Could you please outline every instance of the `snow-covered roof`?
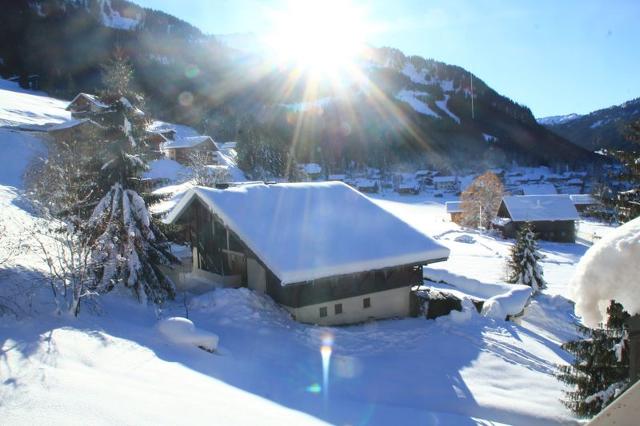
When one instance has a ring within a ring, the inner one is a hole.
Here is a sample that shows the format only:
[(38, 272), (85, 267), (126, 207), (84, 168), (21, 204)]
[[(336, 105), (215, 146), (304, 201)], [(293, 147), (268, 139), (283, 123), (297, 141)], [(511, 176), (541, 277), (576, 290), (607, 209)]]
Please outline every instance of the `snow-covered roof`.
[(597, 204), (597, 200), (593, 199), (595, 198), (589, 194), (571, 194), (569, 196), (575, 205), (588, 205)]
[(355, 179), (354, 184), (357, 188), (375, 188), (377, 185), (377, 181), (375, 180), (364, 178), (357, 178), (359, 179)]
[(70, 110), (72, 105), (80, 98), (84, 98), (95, 105), (100, 108), (108, 108), (108, 105), (99, 100), (97, 96), (90, 94), (83, 93), (79, 93), (79, 94), (75, 96), (69, 104), (66, 109)]
[(433, 182), (436, 183), (455, 182), (459, 181), (457, 180), (459, 179), (455, 176), (437, 176), (433, 178)]
[(189, 191), (167, 217), (166, 222), (173, 223), (180, 217), (195, 197), (201, 199), (255, 253), (284, 284), (296, 283), (334, 276), (403, 265), (424, 263), (448, 258), (449, 250), (389, 212), (383, 209), (368, 198), (341, 182), (319, 182), (315, 183), (264, 184), (246, 185), (221, 190), (198, 187)]
[(171, 140), (163, 144), (163, 149), (189, 148), (192, 148), (197, 146), (208, 141), (210, 141), (217, 150), (217, 146), (213, 140), (210, 136), (203, 135), (201, 136), (197, 136), (185, 137), (174, 140)]
[(462, 202), (460, 201), (449, 201), (445, 203), (446, 211), (446, 212), (450, 214), (453, 213), (459, 213), (463, 212), (462, 207)]
[(530, 184), (526, 185), (522, 185), (521, 187), (524, 195), (548, 195), (557, 194), (556, 188), (551, 184)]
[(517, 222), (526, 221), (552, 221), (575, 220), (579, 219), (578, 213), (572, 200), (568, 195), (524, 195), (522, 196), (507, 196), (503, 198), (503, 202), (512, 220)]
[(74, 119), (61, 123), (51, 126), (47, 130), (51, 132), (59, 131), (68, 129), (82, 125), (88, 123), (105, 130), (105, 127), (88, 118), (84, 118), (82, 119)]
[(322, 169), (320, 165), (316, 163), (308, 163), (304, 164), (299, 164), (301, 170), (308, 174), (317, 174), (321, 173)]
[(347, 179), (347, 176), (344, 174), (332, 174), (328, 176), (328, 180), (341, 181), (343, 181)]

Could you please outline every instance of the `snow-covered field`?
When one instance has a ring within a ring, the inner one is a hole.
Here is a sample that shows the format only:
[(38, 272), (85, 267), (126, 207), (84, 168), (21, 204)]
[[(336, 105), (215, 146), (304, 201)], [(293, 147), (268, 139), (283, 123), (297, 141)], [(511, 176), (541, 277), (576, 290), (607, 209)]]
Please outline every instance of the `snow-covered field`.
[[(27, 246), (0, 271), (0, 287), (2, 291), (19, 284), (40, 286), (41, 291), (33, 293), (33, 303), (21, 318), (0, 317), (0, 416), (2, 424), (302, 424), (328, 422), (338, 424), (556, 424), (576, 421), (560, 401), (565, 386), (553, 377), (555, 365), (570, 360), (558, 345), (575, 336), (573, 307), (567, 298), (567, 285), (587, 245), (542, 242), (543, 265), (549, 289), (534, 299), (518, 322), (506, 322), (469, 311), (433, 320), (418, 318), (387, 320), (346, 327), (316, 327), (295, 322), (269, 299), (245, 289), (225, 289), (199, 295), (183, 294), (159, 311), (138, 305), (126, 294), (113, 293), (85, 306), (78, 319), (55, 315), (37, 255)], [(465, 230), (448, 221), (443, 203), (451, 198), (435, 198), (426, 194), (406, 196), (390, 193), (375, 195), (375, 202), (452, 250), (450, 260), (430, 266), (437, 269), (503, 288), (505, 261), (511, 242), (490, 234)], [(0, 129), (0, 150), (6, 163), (0, 171), (0, 220), (10, 229), (9, 240), (19, 241), (36, 219), (21, 194), (22, 174), (30, 157), (44, 151), (37, 134)], [(214, 355), (169, 337), (158, 329), (158, 319), (186, 315), (206, 337), (213, 333), (220, 339)], [(25, 104), (2, 105), (0, 95), (0, 119), (33, 107)], [(34, 111), (43, 111), (55, 100), (36, 96)], [(321, 346), (331, 346), (331, 358), (323, 364)], [(607, 232), (605, 225), (587, 223), (588, 231)], [(185, 184), (166, 189), (171, 193), (185, 191)], [(14, 117), (10, 124), (30, 122)], [(464, 286), (451, 289), (464, 292)]]

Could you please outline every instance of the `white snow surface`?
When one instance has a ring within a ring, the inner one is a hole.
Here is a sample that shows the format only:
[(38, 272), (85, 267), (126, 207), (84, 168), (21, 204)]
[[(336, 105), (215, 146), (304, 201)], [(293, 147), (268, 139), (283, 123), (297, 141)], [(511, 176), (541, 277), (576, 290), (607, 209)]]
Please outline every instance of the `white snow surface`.
[(153, 160), (148, 163), (149, 169), (144, 173), (143, 177), (149, 179), (167, 179), (172, 182), (176, 182), (184, 178), (189, 175), (189, 170), (188, 168), (173, 160), (163, 158), (161, 159)]
[(537, 119), (538, 123), (544, 125), (552, 125), (565, 123), (576, 119), (582, 116), (578, 114), (572, 113), (572, 114), (553, 116), (545, 117)]
[(640, 218), (636, 218), (607, 234), (587, 251), (581, 260), (569, 287), (571, 297), (576, 303), (576, 313), (582, 317), (585, 324), (593, 328), (606, 321), (606, 309), (612, 299), (622, 304), (631, 315), (640, 314), (640, 256)]
[(205, 349), (211, 352), (216, 351), (219, 340), (218, 336), (210, 332), (198, 329), (191, 320), (183, 317), (169, 317), (159, 321), (157, 325), (158, 331), (168, 340), (176, 344), (181, 345), (193, 346)]
[[(197, 197), (223, 220), (260, 258), (284, 284), (288, 284), (339, 275), (412, 264), (449, 257), (449, 250), (395, 216), (379, 207), (368, 198), (342, 182), (308, 183), (264, 185), (245, 185), (221, 190), (199, 187), (190, 191), (171, 212), (166, 220), (170, 222), (177, 220), (193, 198)], [(344, 214), (345, 209), (349, 209), (349, 215)]]
[(438, 108), (445, 112), (449, 117), (457, 123), (460, 124), (461, 122), (460, 118), (453, 113), (448, 109), (448, 101), (451, 95), (445, 94), (445, 99), (443, 100), (435, 101), (436, 104)]
[(523, 195), (552, 195), (557, 194), (557, 190), (553, 184), (526, 184), (521, 186), (522, 192), (523, 190)]
[(416, 96), (429, 96), (428, 92), (423, 92), (403, 89), (395, 95), (396, 99), (409, 104), (416, 112), (436, 118), (442, 118), (434, 111), (424, 102), (418, 99)]
[(37, 128), (65, 122), (71, 119), (71, 113), (65, 110), (69, 102), (48, 97), (44, 92), (31, 91), (20, 88), (17, 83), (0, 79), (0, 127), (10, 126), (15, 127), (30, 127)]
[[(0, 129), (0, 151), (5, 162), (0, 171), (0, 219), (10, 231), (0, 247), (1, 258), (10, 240), (23, 242), (24, 251), (0, 268), (0, 297), (6, 296), (7, 289), (18, 289), (28, 313), (19, 320), (0, 316), (0, 417), (3, 423), (14, 425), (43, 424), (255, 424), (257, 418), (261, 424), (418, 424), (489, 425), (506, 424), (529, 425), (579, 424), (560, 401), (566, 386), (554, 378), (555, 366), (572, 360), (559, 345), (576, 337), (575, 316), (567, 285), (587, 247), (581, 244), (539, 242), (548, 288), (534, 298), (516, 323), (482, 316), (468, 309), (456, 319), (444, 317), (434, 321), (416, 318), (379, 321), (347, 327), (318, 327), (297, 323), (269, 298), (245, 289), (221, 289), (196, 297), (186, 294), (158, 309), (141, 306), (126, 294), (112, 293), (82, 307), (79, 319), (49, 314), (55, 310), (43, 273), (45, 265), (24, 238), (37, 220), (21, 192), (22, 174), (31, 157), (44, 152), (39, 134)], [(451, 193), (437, 199), (425, 191), (416, 196), (381, 192), (372, 201), (452, 250), (448, 261), (430, 265), (430, 269), (442, 270), (484, 283), (503, 284), (504, 264), (513, 242), (494, 235), (463, 229), (448, 220), (443, 202), (457, 200)], [(190, 319), (203, 331), (214, 331), (221, 338), (216, 356), (189, 345), (174, 345), (156, 331), (159, 310), (162, 317), (186, 316), (185, 305)], [(56, 121), (43, 113), (57, 100), (30, 94), (10, 106), (19, 125), (37, 117), (46, 124)], [(334, 344), (325, 386), (319, 348), (330, 337)], [(579, 229), (605, 236), (617, 230), (603, 223), (581, 221)], [(177, 195), (171, 202), (177, 202), (190, 183), (160, 189)], [(473, 237), (474, 244), (455, 241), (464, 235)], [(8, 115), (7, 106), (0, 108), (2, 118)], [(53, 109), (63, 112), (66, 102)]]
[(521, 196), (507, 196), (502, 199), (513, 221), (550, 221), (573, 220), (578, 220), (579, 216), (572, 200), (568, 195), (525, 195)]

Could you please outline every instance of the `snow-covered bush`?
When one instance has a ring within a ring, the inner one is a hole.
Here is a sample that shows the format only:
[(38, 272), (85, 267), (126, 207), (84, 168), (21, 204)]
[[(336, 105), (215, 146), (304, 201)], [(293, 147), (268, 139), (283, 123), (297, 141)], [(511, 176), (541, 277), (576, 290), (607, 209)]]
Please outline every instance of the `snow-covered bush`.
[(91, 249), (71, 222), (62, 222), (47, 216), (47, 220), (37, 222), (31, 232), (31, 237), (36, 245), (35, 249), (41, 256), (48, 269), (47, 277), (58, 312), (66, 311), (75, 316), (79, 315), (81, 302), (88, 296), (94, 294), (95, 284), (94, 277), (92, 273)]
[(594, 328), (605, 321), (610, 300), (617, 300), (630, 315), (640, 314), (640, 218), (637, 218), (616, 229), (594, 244), (585, 254), (580, 261), (575, 274), (569, 285), (571, 299), (575, 301), (575, 312), (580, 316), (588, 327)]
[(518, 238), (515, 245), (511, 248), (511, 256), (507, 263), (508, 273), (507, 282), (514, 284), (523, 284), (531, 287), (533, 291), (534, 295), (546, 287), (546, 283), (543, 277), (543, 271), (538, 262), (542, 257), (538, 252), (536, 238), (531, 224), (525, 223), (518, 234)]
[(197, 329), (192, 321), (183, 317), (172, 317), (161, 320), (157, 325), (158, 331), (168, 340), (175, 344), (181, 345), (194, 346), (213, 353), (217, 350), (219, 339), (217, 335), (203, 330)]

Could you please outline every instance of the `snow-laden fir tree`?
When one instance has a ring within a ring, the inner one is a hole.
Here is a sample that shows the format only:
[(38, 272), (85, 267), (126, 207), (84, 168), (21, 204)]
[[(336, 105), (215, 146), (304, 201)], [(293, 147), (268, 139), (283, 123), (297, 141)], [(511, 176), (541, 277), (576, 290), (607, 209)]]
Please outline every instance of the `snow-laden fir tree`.
[(104, 293), (110, 291), (120, 283), (133, 290), (138, 299), (144, 304), (149, 299), (155, 303), (160, 303), (175, 296), (175, 290), (172, 282), (160, 269), (160, 265), (169, 265), (175, 260), (162, 234), (155, 225), (143, 199), (136, 191), (124, 188), (121, 183), (115, 183), (105, 197), (101, 200), (87, 224), (86, 229), (91, 235), (92, 258), (98, 293)]
[[(151, 195), (143, 197), (143, 183), (139, 176), (148, 168), (141, 154), (141, 135), (144, 131), (145, 115), (120, 93), (130, 93), (128, 86), (104, 78), (107, 89), (102, 101), (107, 103), (111, 99), (108, 119), (110, 139), (105, 146), (103, 157), (105, 161), (102, 167), (99, 185), (105, 188), (105, 194), (82, 229), (83, 234), (90, 244), (93, 272), (98, 292), (107, 292), (120, 284), (132, 289), (141, 302), (151, 301), (161, 303), (168, 298), (173, 298), (175, 294), (174, 285), (159, 267), (173, 263), (176, 259), (170, 252), (168, 242), (148, 211), (147, 204), (154, 199)], [(111, 66), (118, 66), (118, 72), (105, 74), (106, 76), (125, 75), (120, 68), (126, 67), (121, 58), (116, 58)]]
[(571, 365), (559, 365), (557, 378), (575, 388), (565, 394), (566, 398), (562, 401), (567, 407), (581, 417), (589, 417), (598, 413), (615, 399), (624, 389), (627, 385), (629, 380), (629, 362), (628, 355), (625, 349), (625, 332), (623, 328), (624, 322), (629, 316), (619, 303), (612, 301), (607, 309), (608, 317), (607, 323), (602, 328), (592, 329), (579, 325), (579, 331), (584, 335), (584, 339), (572, 341), (563, 344), (562, 348), (573, 355), (574, 359)]
[(507, 281), (514, 284), (522, 284), (531, 286), (534, 294), (546, 288), (546, 283), (543, 277), (543, 272), (542, 268), (538, 262), (542, 257), (538, 251), (536, 237), (531, 224), (527, 222), (520, 229), (516, 243), (511, 249), (511, 253), (507, 265), (508, 272)]

